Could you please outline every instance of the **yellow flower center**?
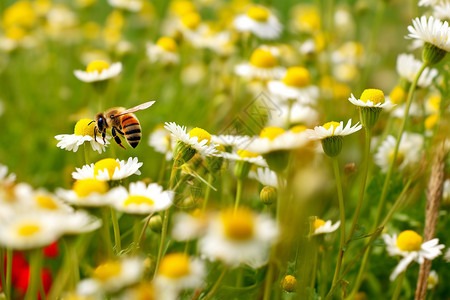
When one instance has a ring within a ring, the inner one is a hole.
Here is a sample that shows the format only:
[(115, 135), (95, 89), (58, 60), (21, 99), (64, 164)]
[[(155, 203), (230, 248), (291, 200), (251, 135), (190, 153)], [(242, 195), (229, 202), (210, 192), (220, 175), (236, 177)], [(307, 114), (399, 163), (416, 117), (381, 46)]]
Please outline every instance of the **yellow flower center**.
[(267, 138), (272, 141), (277, 137), (285, 132), (285, 130), (281, 128), (277, 127), (264, 127), (260, 133), (260, 138)]
[(429, 130), (433, 129), (434, 127), (437, 123), (439, 118), (439, 114), (435, 113), (427, 117), (424, 122), (425, 126), (426, 129)]
[(90, 119), (80, 119), (76, 124), (74, 130), (74, 134), (80, 136), (90, 136), (94, 137), (94, 131), (96, 124)]
[(184, 0), (175, 0), (177, 1), (172, 1), (170, 4), (170, 11), (177, 15), (182, 16), (189, 13), (195, 12), (195, 10), (196, 10), (193, 2)]
[(156, 44), (160, 47), (166, 51), (171, 52), (176, 52), (177, 50), (177, 45), (173, 38), (167, 37), (162, 37), (157, 40)]
[(151, 199), (147, 197), (139, 195), (131, 195), (125, 200), (124, 205), (127, 206), (133, 204), (140, 205), (144, 204), (152, 206), (154, 203), (155, 202)]
[(33, 3), (30, 1), (18, 1), (13, 4), (4, 10), (2, 21), (3, 25), (5, 28), (16, 25), (25, 27), (26, 28), (31, 28), (34, 24), (37, 18), (33, 8)]
[(282, 80), (286, 85), (301, 88), (309, 85), (311, 81), (309, 72), (306, 68), (300, 67), (292, 67), (287, 69), (287, 71), (286, 75)]
[(20, 40), (24, 38), (27, 34), (27, 33), (22, 27), (18, 26), (7, 27), (5, 34), (7, 38), (14, 40)]
[(338, 122), (332, 121), (330, 122), (325, 123), (322, 127), (323, 127), (327, 130), (329, 130), (333, 125), (333, 135), (335, 131), (338, 126), (340, 126), (340, 123)]
[(326, 222), (324, 220), (317, 218), (318, 219), (314, 220), (313, 225), (315, 230), (325, 225)]
[(80, 197), (85, 197), (95, 192), (96, 193), (103, 194), (107, 192), (108, 188), (108, 186), (106, 182), (95, 179), (80, 179), (82, 180), (77, 180), (73, 185), (73, 189), (76, 194)]
[(316, 31), (320, 29), (321, 25), (321, 21), (319, 13), (315, 8), (310, 7), (306, 7), (303, 9), (303, 13), (299, 15), (297, 21), (300, 28), (307, 31)]
[(254, 20), (258, 21), (259, 22), (266, 22), (268, 19), (270, 15), (268, 10), (266, 8), (259, 6), (251, 6), (247, 11), (247, 16)]
[(441, 96), (439, 95), (434, 95), (430, 97), (428, 101), (432, 108), (436, 111), (438, 111), (440, 108)]
[(120, 262), (116, 261), (111, 261), (113, 262), (108, 262), (98, 266), (93, 272), (93, 276), (98, 279), (102, 281), (105, 281), (121, 273), (121, 266)]
[[(395, 166), (400, 166), (403, 162), (405, 158), (404, 154), (402, 152), (398, 152), (397, 155), (395, 163)], [(389, 162), (392, 162), (394, 154), (394, 150), (392, 150), (389, 155)]]
[(28, 237), (35, 234), (40, 231), (40, 229), (39, 225), (33, 224), (26, 224), (22, 225), (17, 228), (17, 232), (20, 236), (27, 237)]
[(242, 149), (241, 149), (237, 151), (237, 154), (242, 158), (249, 158), (258, 157), (259, 155), (259, 154), (249, 151)]
[(254, 66), (260, 68), (272, 68), (276, 66), (277, 65), (277, 61), (270, 51), (261, 49), (256, 49), (252, 54), (250, 58), (250, 64)]
[(381, 103), (382, 105), (385, 101), (385, 97), (384, 94), (381, 90), (377, 89), (365, 89), (362, 94), (360, 98), (360, 100), (364, 102), (365, 104), (369, 100), (373, 102), (375, 104)]
[(109, 69), (110, 65), (107, 62), (99, 60), (98, 61), (94, 61), (88, 64), (87, 69), (86, 67), (86, 72), (90, 73), (93, 72), (97, 71), (100, 74), (103, 70), (108, 69)]
[(295, 126), (294, 126), (291, 128), (290, 129), (291, 132), (295, 133), (299, 133), (304, 131), (308, 128), (306, 126), (302, 125), (297, 125)]
[(393, 104), (397, 104), (402, 103), (406, 96), (406, 93), (402, 87), (398, 86), (397, 86), (390, 92), (389, 97), (390, 95), (390, 100)]
[(207, 140), (207, 143), (205, 144), (209, 145), (211, 140), (211, 135), (205, 130), (201, 128), (197, 127), (189, 131), (189, 134), (190, 138), (195, 137), (199, 138), (198, 139), (198, 142), (200, 142), (204, 140)]
[(194, 12), (192, 12), (187, 14), (182, 17), (182, 23), (188, 28), (192, 30), (194, 30), (199, 26), (201, 22), (201, 18), (199, 14)]
[(233, 240), (240, 241), (244, 241), (250, 239), (254, 234), (254, 222), (252, 212), (247, 209), (241, 208), (233, 212), (231, 209), (223, 213), (222, 218), (225, 234), (229, 238)]
[(405, 251), (416, 251), (420, 250), (422, 243), (423, 239), (419, 234), (412, 230), (408, 230), (401, 232), (397, 238), (397, 245), (400, 250)]
[(58, 207), (54, 200), (50, 197), (43, 195), (37, 195), (35, 199), (39, 207), (46, 208), (44, 209), (54, 210), (58, 208)]
[(297, 282), (295, 277), (291, 275), (287, 275), (286, 277), (285, 275), (282, 285), (283, 290), (289, 292), (294, 292), (296, 289)]
[(115, 159), (111, 158), (106, 158), (99, 161), (94, 164), (94, 176), (98, 176), (100, 172), (100, 171), (104, 171), (106, 169), (108, 172), (110, 179), (112, 178), (116, 168), (119, 169), (120, 169), (120, 165)]
[(183, 277), (189, 275), (190, 269), (189, 256), (184, 253), (172, 253), (165, 256), (161, 262), (159, 270), (159, 274), (160, 274), (166, 277), (175, 279)]

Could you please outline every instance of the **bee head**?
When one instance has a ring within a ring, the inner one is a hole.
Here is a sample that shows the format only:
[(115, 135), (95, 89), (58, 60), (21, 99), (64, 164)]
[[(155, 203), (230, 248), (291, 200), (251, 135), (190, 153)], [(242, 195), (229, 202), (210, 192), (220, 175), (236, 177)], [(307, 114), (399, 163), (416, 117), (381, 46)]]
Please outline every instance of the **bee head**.
[(104, 132), (102, 131), (106, 130), (106, 120), (103, 114), (104, 113), (98, 113), (95, 118), (99, 132)]

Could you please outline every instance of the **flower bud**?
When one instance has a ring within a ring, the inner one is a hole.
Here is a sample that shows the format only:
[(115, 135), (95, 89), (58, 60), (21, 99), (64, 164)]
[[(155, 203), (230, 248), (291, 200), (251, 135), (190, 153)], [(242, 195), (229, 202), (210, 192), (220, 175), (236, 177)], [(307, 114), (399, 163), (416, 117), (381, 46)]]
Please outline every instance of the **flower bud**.
[(277, 200), (277, 189), (274, 187), (269, 186), (265, 186), (261, 191), (260, 194), (260, 198), (262, 202), (266, 205), (270, 205)]
[(286, 275), (283, 280), (282, 286), (283, 290), (290, 293), (295, 291), (297, 286), (297, 281), (295, 277), (291, 275)]
[(160, 215), (159, 214), (155, 214), (157, 215), (152, 216), (149, 222), (149, 226), (152, 231), (156, 233), (160, 233), (162, 229), (162, 219)]

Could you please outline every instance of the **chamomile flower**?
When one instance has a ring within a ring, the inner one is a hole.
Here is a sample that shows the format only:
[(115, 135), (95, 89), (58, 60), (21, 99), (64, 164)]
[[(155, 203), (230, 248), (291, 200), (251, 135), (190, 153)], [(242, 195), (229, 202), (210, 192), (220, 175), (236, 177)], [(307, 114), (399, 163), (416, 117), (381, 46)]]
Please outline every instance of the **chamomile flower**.
[(331, 220), (329, 220), (325, 221), (321, 219), (317, 218), (311, 224), (313, 230), (312, 231), (312, 235), (316, 235), (334, 232), (338, 229), (340, 225), (340, 221), (338, 221), (334, 224), (333, 225)]
[(303, 67), (292, 67), (287, 69), (286, 73), (283, 79), (279, 81), (272, 81), (268, 82), (268, 88), (271, 93), (285, 101), (291, 100), (299, 102), (300, 104), (309, 105), (315, 104), (319, 95), (319, 91), (318, 87), (311, 84), (311, 80), (309, 71)]
[(16, 194), (22, 208), (23, 209), (39, 211), (49, 213), (72, 213), (73, 209), (65, 203), (57, 196), (41, 188), (42, 189), (35, 190), (21, 186), (21, 188), (18, 188)]
[(55, 136), (55, 139), (59, 140), (57, 147), (71, 151), (76, 152), (80, 146), (86, 142), (90, 143), (93, 150), (102, 153), (105, 149), (105, 145), (109, 144), (109, 141), (105, 140), (105, 144), (102, 142), (100, 142), (101, 138), (95, 135), (95, 129), (94, 131), (96, 125), (94, 121), (90, 119), (80, 119), (76, 124), (74, 130), (74, 134), (69, 135), (65, 134)]
[(156, 127), (150, 135), (148, 142), (149, 146), (153, 147), (155, 151), (161, 153), (165, 155), (166, 160), (171, 160), (173, 156), (173, 150), (175, 143), (172, 137), (170, 132), (164, 128), (164, 124)]
[[(422, 62), (414, 58), (414, 55), (410, 54), (406, 54), (402, 53), (397, 57), (396, 70), (400, 77), (406, 80), (410, 83), (412, 83), (416, 76), (422, 65)], [(418, 86), (422, 88), (426, 88), (430, 86), (434, 78), (438, 75), (438, 71), (436, 69), (427, 67), (423, 71), (417, 83)]]
[(306, 145), (308, 141), (304, 131), (295, 132), (290, 130), (287, 131), (279, 127), (266, 127), (261, 130), (259, 137), (254, 138), (248, 146), (246, 150), (261, 154), (266, 154), (272, 152), (297, 149), (302, 147)]
[(106, 181), (113, 180), (120, 180), (128, 177), (132, 175), (140, 175), (141, 173), (139, 170), (143, 163), (138, 161), (137, 157), (134, 158), (130, 157), (127, 161), (116, 159), (110, 158), (106, 158), (99, 161), (94, 164), (85, 165), (81, 168), (76, 168), (76, 172), (72, 172), (72, 177), (77, 180), (84, 179), (94, 179)]
[[(170, 123), (165, 123), (165, 128), (170, 131), (172, 135), (177, 142), (177, 144), (174, 150), (174, 159), (181, 159), (186, 162), (190, 160), (196, 153), (198, 153), (203, 156), (210, 156), (217, 153), (216, 146), (214, 143), (211, 143), (211, 135), (205, 130), (197, 127), (188, 132), (187, 131), (185, 126), (182, 127), (173, 122), (168, 122)], [(180, 157), (176, 157), (179, 155), (180, 153)]]
[(235, 152), (231, 153), (225, 152), (220, 152), (216, 155), (220, 157), (222, 157), (228, 160), (236, 162), (237, 161), (242, 161), (264, 167), (268, 165), (267, 164), (263, 157), (260, 154), (248, 151), (243, 149), (240, 149)]
[(200, 252), (207, 258), (213, 261), (220, 260), (230, 267), (234, 268), (242, 264), (248, 265), (253, 268), (259, 268), (268, 262), (270, 248), (276, 241), (278, 234), (278, 230), (275, 222), (266, 215), (257, 215), (245, 208), (239, 208), (235, 211), (231, 210), (225, 210), (213, 218), (206, 234), (199, 242)]
[(448, 206), (450, 203), (450, 179), (446, 179), (443, 184), (443, 188), (442, 201), (443, 204)]
[(420, 0), (418, 4), (418, 6), (434, 6), (440, 3), (442, 1), (440, 0)]
[[(424, 143), (424, 139), (422, 135), (414, 133), (405, 132), (402, 136), (400, 143), (396, 160), (395, 165), (399, 171), (406, 171), (410, 169), (419, 163)], [(396, 143), (396, 138), (390, 135), (382, 143), (374, 156), (375, 163), (380, 167), (383, 172), (387, 172), (388, 169), (392, 160)]]
[(102, 226), (102, 221), (99, 219), (82, 210), (78, 210), (72, 213), (63, 213), (58, 215), (58, 218), (60, 218), (60, 228), (64, 235), (76, 235), (94, 231)]
[(104, 61), (94, 61), (89, 63), (85, 71), (79, 70), (74, 70), (74, 75), (80, 80), (84, 82), (94, 82), (107, 80), (111, 78), (115, 77), (121, 73), (122, 69), (122, 65), (120, 62), (114, 63), (110, 65), (110, 64)]
[(450, 18), (450, 1), (442, 1), (436, 5), (433, 6), (433, 16), (439, 19), (444, 20), (449, 20)]
[(118, 260), (108, 261), (96, 267), (92, 272), (91, 277), (83, 280), (77, 285), (77, 292), (83, 295), (94, 295), (102, 292), (105, 293), (111, 293), (116, 292), (123, 288), (136, 283), (141, 279), (143, 272), (143, 267), (144, 265), (142, 259), (134, 257), (135, 258), (125, 258)]
[(429, 274), (429, 276), (427, 282), (427, 289), (434, 289), (439, 282), (439, 278), (438, 274), (435, 270), (431, 270)]
[(352, 93), (351, 96), (348, 100), (353, 104), (360, 107), (379, 108), (389, 109), (392, 105), (389, 100), (386, 100), (382, 91), (377, 89), (365, 89), (360, 99), (356, 99)]
[(206, 271), (204, 263), (198, 259), (192, 259), (185, 253), (169, 253), (162, 260), (156, 277), (154, 281), (155, 286), (159, 295), (160, 299), (179, 299), (179, 295), (183, 290), (194, 289), (203, 285), (204, 279), (206, 275)]
[(234, 51), (234, 47), (231, 34), (229, 31), (222, 31), (218, 32), (210, 26), (205, 26), (204, 29), (197, 34), (192, 36), (189, 41), (192, 45), (194, 47), (198, 49), (209, 49), (214, 52), (221, 56), (225, 56), (229, 55)]
[(163, 211), (172, 205), (174, 194), (170, 191), (164, 191), (162, 187), (155, 183), (152, 183), (147, 186), (144, 182), (136, 182), (130, 184), (129, 191), (123, 187), (118, 187), (111, 190), (111, 196), (113, 200), (111, 204), (116, 210), (132, 214), (149, 214), (154, 212)]
[(252, 171), (249, 173), (249, 177), (256, 180), (265, 186), (268, 186), (277, 188), (278, 186), (278, 177), (276, 173), (268, 168), (257, 168), (256, 171)]
[(171, 234), (174, 239), (178, 241), (187, 241), (201, 237), (205, 233), (208, 223), (207, 216), (198, 209), (195, 209), (192, 213), (178, 212), (174, 214), (173, 219), (173, 224)]
[(267, 126), (272, 127), (281, 127), (286, 126), (287, 123), (292, 124), (304, 124), (308, 126), (312, 126), (318, 122), (319, 118), (319, 112), (314, 108), (308, 105), (304, 105), (297, 102), (295, 102), (289, 107), (289, 103), (282, 104), (278, 106), (279, 114), (272, 114), (268, 121)]
[(160, 37), (155, 44), (151, 43), (147, 43), (147, 56), (151, 62), (160, 62), (163, 64), (169, 64), (167, 65), (177, 64), (179, 61), (179, 57), (178, 48), (177, 44), (173, 38), (169, 37)]
[(390, 256), (394, 256), (399, 255), (403, 257), (390, 276), (390, 280), (394, 281), (399, 274), (405, 271), (408, 266), (413, 260), (422, 265), (425, 259), (432, 260), (443, 253), (440, 251), (446, 246), (442, 245), (438, 245), (439, 240), (436, 238), (426, 242), (423, 242), (423, 238), (413, 230), (407, 230), (400, 233), (397, 237), (396, 233), (392, 236), (383, 233), (383, 238)]
[(111, 198), (108, 192), (108, 185), (106, 181), (90, 178), (92, 179), (82, 179), (75, 181), (71, 190), (57, 189), (56, 193), (59, 197), (65, 201), (78, 206), (89, 207), (95, 207), (109, 205)]
[(322, 140), (330, 137), (337, 136), (345, 136), (356, 132), (360, 130), (363, 126), (358, 123), (352, 126), (351, 125), (351, 118), (347, 123), (345, 127), (344, 126), (343, 121), (339, 122), (330, 122), (326, 123), (322, 126), (317, 126), (313, 129), (315, 130), (307, 129), (305, 132), (310, 139), (317, 140)]
[(141, 0), (108, 0), (108, 3), (113, 7), (114, 7), (127, 10), (133, 12), (137, 12), (141, 10), (143, 6), (143, 1)]
[(250, 32), (262, 39), (272, 40), (278, 38), (281, 34), (283, 28), (281, 24), (275, 16), (266, 8), (262, 6), (257, 5), (253, 5), (248, 8), (245, 14), (238, 15), (233, 22), (234, 28), (239, 32)]
[(277, 60), (273, 54), (268, 50), (259, 48), (254, 50), (252, 54), (248, 63), (243, 63), (235, 66), (235, 73), (240, 76), (250, 79), (270, 80), (275, 79), (280, 79), (283, 75), (286, 68), (278, 66)]
[(221, 135), (211, 135), (211, 141), (215, 144), (223, 145), (225, 147), (231, 146), (233, 148), (237, 148), (241, 149), (246, 148), (243, 146), (248, 145), (249, 141), (250, 143), (251, 137), (249, 136), (233, 135), (229, 134), (225, 134)]

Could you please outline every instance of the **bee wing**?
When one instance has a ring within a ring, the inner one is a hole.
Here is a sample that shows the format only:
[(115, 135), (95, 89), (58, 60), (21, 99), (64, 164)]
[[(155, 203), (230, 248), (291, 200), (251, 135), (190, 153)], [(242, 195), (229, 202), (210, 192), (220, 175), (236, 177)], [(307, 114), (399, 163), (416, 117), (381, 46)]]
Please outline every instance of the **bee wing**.
[(153, 105), (156, 102), (154, 101), (149, 101), (134, 107), (121, 112), (120, 114), (114, 115), (114, 117), (117, 117), (126, 114), (131, 113), (142, 110), (146, 109)]

